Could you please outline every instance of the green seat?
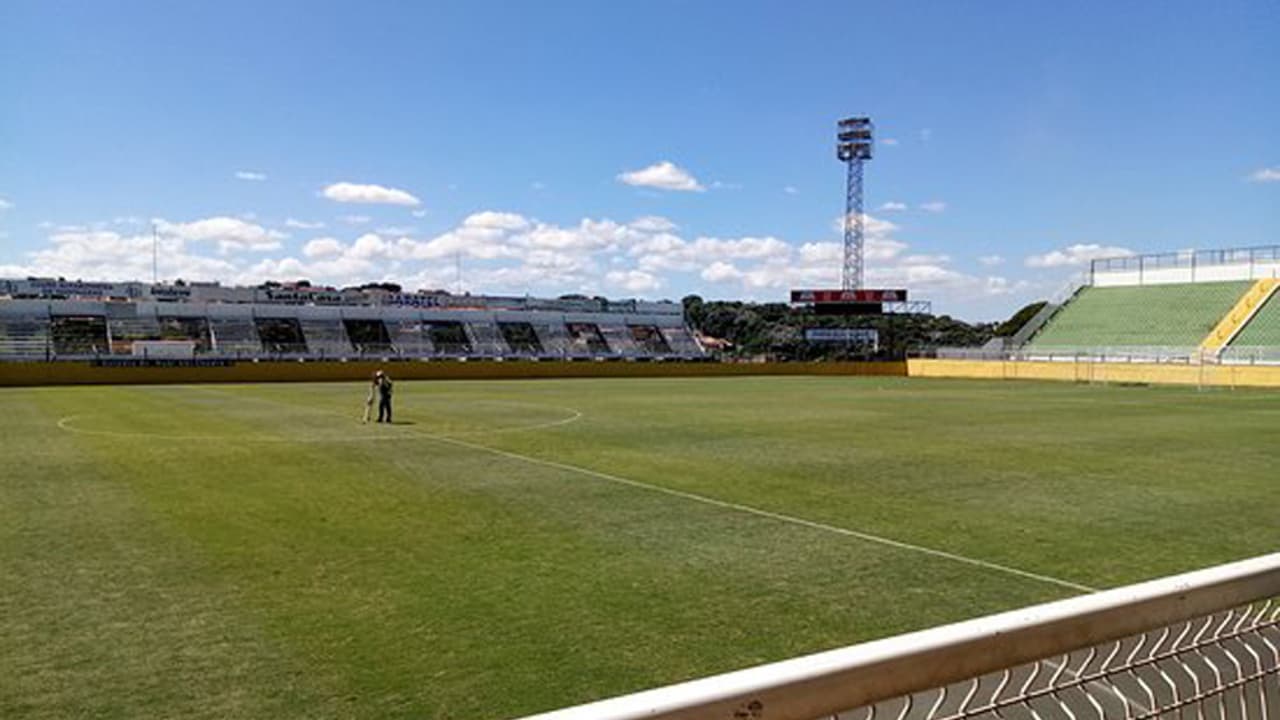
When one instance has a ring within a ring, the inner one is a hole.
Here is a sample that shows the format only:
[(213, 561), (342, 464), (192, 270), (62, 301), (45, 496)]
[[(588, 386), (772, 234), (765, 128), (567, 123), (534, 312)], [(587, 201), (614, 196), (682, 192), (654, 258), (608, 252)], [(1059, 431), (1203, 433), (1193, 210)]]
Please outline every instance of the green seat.
[(1192, 347), (1198, 345), (1252, 284), (1248, 281), (1113, 287), (1085, 287), (1065, 306), (1028, 343), (1028, 349), (1051, 350), (1120, 347)]
[(1280, 347), (1280, 290), (1268, 299), (1238, 334), (1231, 343), (1231, 347)]

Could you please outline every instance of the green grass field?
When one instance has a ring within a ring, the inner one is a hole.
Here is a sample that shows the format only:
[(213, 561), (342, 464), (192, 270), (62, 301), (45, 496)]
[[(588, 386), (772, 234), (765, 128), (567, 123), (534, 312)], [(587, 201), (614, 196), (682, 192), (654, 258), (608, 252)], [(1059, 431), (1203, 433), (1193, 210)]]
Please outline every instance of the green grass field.
[(1002, 610), (1273, 551), (1280, 542), (1275, 502), (1280, 393), (849, 377), (398, 383), (396, 426), (361, 425), (363, 384), (6, 389), (0, 398), (0, 717), (490, 718), (516, 716)]

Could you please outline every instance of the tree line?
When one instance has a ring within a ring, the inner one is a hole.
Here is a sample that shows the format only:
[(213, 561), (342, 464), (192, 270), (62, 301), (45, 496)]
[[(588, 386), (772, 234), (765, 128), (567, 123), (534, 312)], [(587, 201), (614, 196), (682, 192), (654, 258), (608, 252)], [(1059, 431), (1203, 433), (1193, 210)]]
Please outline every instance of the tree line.
[[(1038, 310), (1040, 303), (1026, 306), (1004, 323), (971, 323), (944, 315), (921, 314), (865, 316), (821, 316), (806, 308), (795, 308), (785, 303), (757, 303), (737, 301), (708, 301), (695, 294), (682, 298), (686, 320), (701, 336), (725, 341), (725, 345), (713, 351), (726, 359), (820, 360), (867, 358), (902, 358), (909, 353), (943, 346), (974, 347), (983, 345), (994, 337), (1011, 335)], [(854, 328), (873, 329), (878, 332), (880, 348), (856, 347), (840, 343), (806, 342), (804, 335), (805, 328)]]

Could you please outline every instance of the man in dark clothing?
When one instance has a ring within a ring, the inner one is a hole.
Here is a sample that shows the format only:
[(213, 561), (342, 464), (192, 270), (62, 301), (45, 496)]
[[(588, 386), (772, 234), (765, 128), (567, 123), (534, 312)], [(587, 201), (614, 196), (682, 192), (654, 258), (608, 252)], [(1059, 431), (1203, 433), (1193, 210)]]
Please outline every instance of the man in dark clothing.
[(392, 394), (393, 390), (391, 378), (381, 371), (377, 372), (377, 388), (379, 396), (379, 401), (378, 422), (392, 423)]

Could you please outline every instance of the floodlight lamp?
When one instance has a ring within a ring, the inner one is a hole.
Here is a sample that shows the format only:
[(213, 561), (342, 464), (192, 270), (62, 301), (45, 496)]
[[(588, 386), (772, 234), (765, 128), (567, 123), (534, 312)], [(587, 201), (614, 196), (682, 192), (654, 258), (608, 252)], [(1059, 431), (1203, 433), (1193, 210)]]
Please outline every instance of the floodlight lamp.
[(871, 158), (873, 153), (873, 139), (874, 127), (869, 117), (851, 117), (837, 121), (837, 156), (840, 161), (845, 162), (856, 160), (867, 160)]

